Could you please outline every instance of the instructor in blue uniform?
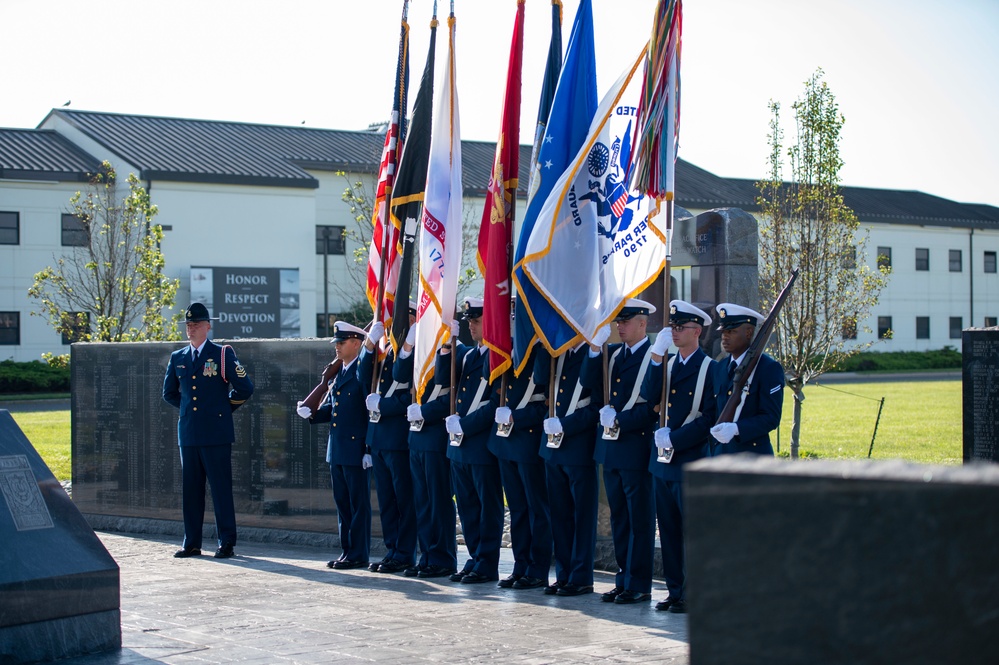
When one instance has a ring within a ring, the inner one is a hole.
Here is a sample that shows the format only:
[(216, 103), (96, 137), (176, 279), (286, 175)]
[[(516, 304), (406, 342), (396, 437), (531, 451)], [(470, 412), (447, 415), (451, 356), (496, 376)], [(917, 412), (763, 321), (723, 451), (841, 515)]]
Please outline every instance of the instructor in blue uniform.
[(231, 451), (235, 436), (232, 413), (253, 394), (254, 385), (230, 346), (219, 346), (208, 340), (211, 324), (208, 309), (202, 303), (193, 303), (186, 311), (186, 331), (191, 344), (171, 354), (161, 393), (166, 402), (180, 409), (178, 432), (183, 484), (183, 514), (185, 534), (182, 548), (173, 555), (178, 558), (201, 555), (206, 479), (210, 487), (215, 514), (218, 547), (214, 558), (228, 558), (233, 556), (237, 536), (232, 486)]
[(664, 376), (663, 360), (671, 341), (678, 348), (677, 353), (669, 357), (665, 370), (667, 418), (666, 426), (656, 429), (648, 466), (655, 483), (656, 512), (659, 527), (663, 572), (669, 594), (667, 598), (657, 603), (656, 610), (686, 613), (685, 561), (683, 533), (683, 467), (688, 463), (708, 455), (709, 428), (715, 423), (715, 407), (712, 374), (716, 363), (701, 350), (699, 342), (704, 327), (711, 324), (711, 319), (706, 312), (683, 300), (673, 300), (670, 304), (670, 328), (659, 332), (652, 349), (652, 366), (646, 375), (642, 393), (649, 404), (655, 404), (654, 411), (659, 412)]
[[(713, 439), (710, 454), (714, 456), (723, 454), (745, 452), (773, 456), (774, 451), (768, 434), (779, 426), (782, 413), (785, 378), (782, 366), (768, 354), (761, 353), (757, 366), (750, 375), (744, 388), (740, 404), (732, 421), (719, 423), (710, 429)], [(716, 306), (720, 325), (722, 349), (730, 355), (721, 359), (714, 371), (714, 387), (717, 412), (721, 414), (732, 393), (735, 369), (742, 363), (756, 332), (756, 328), (765, 318), (759, 313), (746, 307), (729, 303), (722, 303)]]

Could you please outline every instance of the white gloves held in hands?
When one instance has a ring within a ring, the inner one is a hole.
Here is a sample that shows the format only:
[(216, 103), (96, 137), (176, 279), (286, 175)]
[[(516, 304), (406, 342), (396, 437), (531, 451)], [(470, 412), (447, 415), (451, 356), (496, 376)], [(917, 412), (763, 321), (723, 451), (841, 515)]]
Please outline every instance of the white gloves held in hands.
[(296, 411), (299, 416), (304, 419), (308, 419), (312, 416), (312, 412), (310, 408), (304, 405), (300, 400), (297, 404), (297, 408)]
[(616, 426), (617, 415), (616, 410), (612, 405), (604, 405), (599, 411), (600, 425), (605, 428), (608, 429), (612, 428)]
[(545, 434), (553, 435), (562, 434), (563, 430), (560, 419), (556, 417), (548, 418), (543, 421), (543, 426)]
[(460, 423), (460, 417), (455, 414), (448, 416), (445, 420), (446, 431), (450, 434), (461, 435), (463, 432)]
[(663, 450), (669, 449), (673, 447), (670, 438), (670, 433), (671, 431), (669, 427), (663, 427), (654, 431), (654, 439), (655, 445), (658, 449)]
[(376, 393), (371, 393), (366, 397), (365, 402), (366, 407), (368, 411), (377, 412), (380, 410), (379, 407), (381, 396)]
[(407, 420), (410, 422), (417, 422), (423, 420), (421, 405), (416, 403), (410, 403), (407, 408)]
[(609, 324), (597, 330), (593, 337), (590, 340), (590, 344), (597, 347), (601, 346), (609, 339), (611, 332), (611, 328)]
[(665, 328), (658, 333), (658, 334), (650, 349), (652, 354), (660, 356), (666, 356), (669, 348), (672, 344), (672, 328)]
[(372, 458), (370, 454), (365, 454), (362, 458), (362, 468), (366, 470), (373, 466)]
[(384, 323), (380, 321), (374, 321), (372, 324), (367, 336), (368, 341), (372, 343), (377, 348), (379, 342), (384, 334)]
[(502, 406), (504, 407), (497, 407), (495, 414), (495, 423), (503, 425), (507, 425), (512, 423), (512, 410), (508, 407)]
[(740, 434), (737, 423), (725, 422), (713, 426), (710, 430), (711, 435), (722, 444), (726, 444)]

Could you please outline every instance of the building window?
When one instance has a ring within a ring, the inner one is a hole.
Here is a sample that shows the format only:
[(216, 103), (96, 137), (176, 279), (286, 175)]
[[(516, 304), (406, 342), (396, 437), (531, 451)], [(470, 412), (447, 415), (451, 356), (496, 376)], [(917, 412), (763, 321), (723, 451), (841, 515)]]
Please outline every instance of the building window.
[(85, 247), (89, 245), (89, 241), (86, 229), (78, 216), (64, 213), (61, 218), (62, 238), (61, 246), (80, 246)]
[(0, 345), (20, 345), (19, 312), (0, 312)]
[(879, 246), (877, 249), (877, 264), (879, 269), (890, 269), (892, 265), (892, 252), (891, 247)]
[(997, 252), (993, 251), (986, 251), (984, 254), (984, 259), (983, 264), (985, 273), (997, 273)]
[(930, 339), (930, 321), (929, 317), (921, 316), (916, 318), (916, 339)]
[(952, 339), (960, 339), (963, 327), (962, 321), (962, 317), (950, 317), (949, 322), (949, 337)]
[(345, 226), (316, 226), (316, 254), (321, 255), (327, 254), (336, 255), (345, 255)]
[(915, 269), (918, 271), (929, 271), (929, 252), (928, 248), (916, 248), (915, 253)]
[(892, 335), (892, 316), (878, 316), (878, 339), (889, 339)]
[(999, 323), (999, 317), (984, 317), (984, 327), (996, 327)]
[(325, 315), (322, 313), (317, 314), (316, 323), (317, 337), (328, 337), (332, 336), (333, 324), (338, 320), (335, 314), (330, 313), (328, 320), (325, 320)]
[(842, 255), (842, 262), (841, 264), (844, 269), (852, 269), (856, 268), (856, 258), (857, 250), (855, 246), (851, 245), (847, 245), (843, 248)]
[(949, 250), (949, 272), (962, 272), (962, 250)]
[(62, 334), (62, 344), (66, 345), (85, 340), (90, 333), (89, 316), (89, 312), (68, 312), (64, 314), (68, 330)]
[(19, 245), (19, 213), (15, 212), (0, 212), (0, 244), (15, 245)]

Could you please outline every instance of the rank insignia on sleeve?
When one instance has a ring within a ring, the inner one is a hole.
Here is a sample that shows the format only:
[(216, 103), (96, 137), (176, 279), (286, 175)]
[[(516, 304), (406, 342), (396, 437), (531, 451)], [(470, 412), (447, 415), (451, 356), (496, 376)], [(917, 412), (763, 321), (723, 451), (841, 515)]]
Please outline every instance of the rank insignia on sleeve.
[(236, 373), (239, 378), (245, 378), (247, 374), (245, 368), (241, 364), (237, 362), (235, 369)]
[(208, 377), (212, 377), (217, 375), (218, 371), (218, 366), (213, 359), (208, 359), (205, 364), (203, 371), (203, 375)]

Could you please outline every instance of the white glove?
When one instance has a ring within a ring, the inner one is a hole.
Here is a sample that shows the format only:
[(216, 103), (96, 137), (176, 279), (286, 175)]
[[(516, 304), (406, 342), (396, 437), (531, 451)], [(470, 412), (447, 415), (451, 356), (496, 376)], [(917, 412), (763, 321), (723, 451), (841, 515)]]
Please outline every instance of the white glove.
[(563, 429), (559, 418), (554, 417), (552, 418), (548, 418), (543, 421), (544, 433), (554, 435), (563, 433)]
[(663, 427), (654, 431), (654, 439), (655, 445), (658, 449), (663, 450), (669, 449), (673, 447), (670, 438), (670, 433), (671, 431), (669, 427)]
[(366, 470), (373, 466), (372, 458), (370, 454), (365, 454), (362, 458), (362, 468)]
[(666, 356), (669, 348), (672, 344), (672, 328), (665, 328), (660, 331), (650, 349), (651, 353), (660, 356)]
[(452, 344), (457, 342), (459, 336), (460, 330), (460, 323), (456, 320), (452, 320), (450, 323), (450, 338)]
[(366, 407), (368, 411), (377, 412), (380, 410), (379, 405), (381, 397), (376, 393), (372, 393), (366, 396), (365, 403)]
[(615, 427), (617, 416), (616, 409), (610, 405), (604, 405), (599, 411), (600, 422), (601, 426), (608, 429)]
[(415, 422), (423, 420), (421, 405), (416, 403), (410, 403), (407, 408), (407, 420), (410, 422)]
[(510, 408), (505, 406), (503, 407), (497, 407), (495, 414), (495, 423), (504, 425), (512, 423), (512, 412)]
[(405, 344), (411, 346), (415, 346), (416, 336), (416, 326), (414, 325), (410, 327), (405, 340)]
[(384, 334), (384, 324), (380, 321), (374, 321), (372, 324), (367, 336), (368, 341), (372, 343), (377, 348), (379, 342)]
[(306, 406), (300, 401), (297, 406), (297, 413), (301, 418), (306, 419), (310, 418), (312, 416), (312, 412), (310, 408)]
[(446, 431), (450, 434), (454, 434), (459, 435), (463, 433), (460, 423), (460, 417), (455, 414), (449, 416), (445, 419)]
[(596, 331), (596, 332), (590, 342), (594, 346), (600, 347), (609, 339), (611, 332), (610, 324), (608, 324)]
[(727, 444), (734, 438), (740, 434), (737, 423), (725, 422), (716, 425), (710, 429), (710, 432), (716, 440), (723, 444)]

